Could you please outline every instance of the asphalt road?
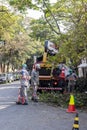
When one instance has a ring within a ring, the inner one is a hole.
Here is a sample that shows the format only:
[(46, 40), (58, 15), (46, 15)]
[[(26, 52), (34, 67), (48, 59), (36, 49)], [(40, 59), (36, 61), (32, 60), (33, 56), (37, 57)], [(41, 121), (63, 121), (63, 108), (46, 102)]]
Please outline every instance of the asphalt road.
[[(10, 84), (5, 84), (1, 85), (0, 83), (0, 129), (3, 130), (72, 130), (72, 126), (74, 122), (74, 119), (76, 115), (75, 113), (67, 113), (65, 109), (57, 107), (50, 106), (46, 104), (40, 102), (36, 103), (33, 103), (35, 102), (29, 100), (29, 105), (16, 105), (15, 102), (17, 99), (18, 92), (18, 88), (20, 85), (18, 81)], [(86, 112), (78, 111), (79, 115), (79, 126), (80, 130), (87, 130), (87, 114)]]

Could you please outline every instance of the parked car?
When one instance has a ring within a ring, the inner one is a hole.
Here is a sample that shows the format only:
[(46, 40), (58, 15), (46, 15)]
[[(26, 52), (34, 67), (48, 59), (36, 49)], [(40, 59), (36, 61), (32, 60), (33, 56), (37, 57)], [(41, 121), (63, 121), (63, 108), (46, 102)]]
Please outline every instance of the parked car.
[(14, 81), (14, 77), (13, 73), (7, 73), (7, 81), (9, 82), (13, 82)]
[(7, 73), (4, 73), (0, 74), (0, 83), (3, 83), (9, 81), (7, 80), (8, 78)]
[(20, 76), (19, 72), (13, 72), (14, 80), (16, 80), (14, 81), (19, 80)]

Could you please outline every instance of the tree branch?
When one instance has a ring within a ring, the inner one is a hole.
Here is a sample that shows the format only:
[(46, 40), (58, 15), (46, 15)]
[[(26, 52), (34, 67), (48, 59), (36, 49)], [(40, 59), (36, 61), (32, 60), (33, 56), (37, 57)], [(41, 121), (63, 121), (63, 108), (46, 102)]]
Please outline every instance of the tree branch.
[(57, 35), (61, 34), (60, 28), (54, 15), (50, 9), (48, 7), (44, 0), (43, 1), (45, 6), (50, 13), (53, 18), (55, 22), (59, 32), (56, 31), (53, 27), (49, 21), (46, 16), (46, 12), (45, 14), (44, 9), (43, 11), (45, 15), (45, 18), (47, 22), (50, 26), (53, 31), (57, 34), (59, 34)]

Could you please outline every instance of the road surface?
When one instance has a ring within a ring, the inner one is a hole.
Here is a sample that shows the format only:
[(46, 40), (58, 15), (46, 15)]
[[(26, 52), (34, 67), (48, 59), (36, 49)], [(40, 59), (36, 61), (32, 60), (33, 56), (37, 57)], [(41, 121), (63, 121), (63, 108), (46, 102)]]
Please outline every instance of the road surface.
[[(17, 81), (10, 84), (0, 84), (0, 129), (3, 130), (72, 130), (72, 126), (74, 122), (74, 119), (76, 114), (74, 113), (67, 113), (65, 109), (58, 107), (49, 106), (49, 105), (40, 102), (36, 103), (34, 102), (29, 100), (29, 105), (16, 105), (15, 102), (17, 100), (18, 88), (20, 86), (19, 81)], [(79, 115), (79, 124), (80, 130), (87, 130), (87, 113), (85, 112), (78, 111)]]

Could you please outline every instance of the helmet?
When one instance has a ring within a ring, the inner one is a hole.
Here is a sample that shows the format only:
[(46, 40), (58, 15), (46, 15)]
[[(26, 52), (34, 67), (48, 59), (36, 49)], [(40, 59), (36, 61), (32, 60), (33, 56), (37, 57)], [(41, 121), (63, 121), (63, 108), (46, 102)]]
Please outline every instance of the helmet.
[(27, 68), (27, 66), (28, 65), (24, 64), (23, 63), (22, 68)]
[(36, 69), (40, 69), (40, 64), (37, 64), (35, 65)]
[(72, 69), (69, 69), (69, 73), (72, 74), (73, 73)]

